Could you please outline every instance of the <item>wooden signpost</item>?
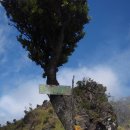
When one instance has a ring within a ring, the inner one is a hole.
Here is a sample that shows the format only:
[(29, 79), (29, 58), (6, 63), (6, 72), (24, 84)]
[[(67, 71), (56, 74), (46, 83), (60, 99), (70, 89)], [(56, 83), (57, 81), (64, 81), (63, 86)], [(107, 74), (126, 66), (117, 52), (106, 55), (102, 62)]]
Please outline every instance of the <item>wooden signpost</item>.
[(56, 95), (71, 95), (72, 94), (72, 90), (70, 86), (66, 86), (62, 85), (58, 86), (54, 85), (40, 85), (39, 88), (39, 93), (42, 94)]

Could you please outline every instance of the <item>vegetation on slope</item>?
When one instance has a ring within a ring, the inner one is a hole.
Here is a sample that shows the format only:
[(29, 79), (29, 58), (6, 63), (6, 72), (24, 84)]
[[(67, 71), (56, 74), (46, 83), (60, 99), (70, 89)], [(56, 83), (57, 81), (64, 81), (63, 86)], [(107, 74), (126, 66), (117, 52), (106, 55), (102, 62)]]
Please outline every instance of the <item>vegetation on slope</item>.
[(18, 121), (15, 121), (12, 123), (7, 122), (7, 125), (5, 126), (0, 128), (0, 130), (51, 130), (49, 129), (54, 130), (64, 130), (61, 123), (60, 122), (57, 117), (52, 108), (51, 104), (49, 102), (45, 101), (44, 100), (43, 105), (39, 106), (39, 104), (36, 109), (33, 110), (28, 112), (25, 110), (26, 115), (25, 116), (24, 118)]

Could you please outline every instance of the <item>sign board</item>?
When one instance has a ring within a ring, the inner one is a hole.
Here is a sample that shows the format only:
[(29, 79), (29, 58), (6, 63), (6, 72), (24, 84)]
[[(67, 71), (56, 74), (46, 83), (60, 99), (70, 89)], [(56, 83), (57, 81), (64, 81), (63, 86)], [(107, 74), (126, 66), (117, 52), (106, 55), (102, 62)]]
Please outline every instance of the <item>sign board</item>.
[(40, 94), (44, 94), (57, 95), (71, 95), (71, 87), (70, 86), (66, 86), (60, 85), (61, 86), (51, 85), (40, 85), (39, 88), (39, 92)]

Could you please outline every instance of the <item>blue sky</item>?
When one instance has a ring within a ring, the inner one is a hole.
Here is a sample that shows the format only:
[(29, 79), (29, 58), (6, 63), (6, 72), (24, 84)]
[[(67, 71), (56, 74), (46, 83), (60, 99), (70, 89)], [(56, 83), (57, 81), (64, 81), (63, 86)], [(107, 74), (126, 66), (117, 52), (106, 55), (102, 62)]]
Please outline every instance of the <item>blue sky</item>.
[[(58, 73), (58, 79), (61, 84), (71, 85), (72, 74), (76, 76), (76, 80), (81, 79), (85, 76), (86, 77), (90, 77), (95, 80), (107, 86), (109, 92), (115, 97), (130, 96), (130, 75), (129, 71), (130, 65), (130, 18), (130, 7), (129, 9), (130, 1), (128, 0), (89, 0), (89, 6), (90, 10), (89, 14), (92, 18), (89, 24), (85, 26), (86, 36), (78, 44), (76, 50), (70, 58), (68, 63), (63, 66)], [(8, 20), (6, 17), (4, 9), (0, 5), (0, 123), (4, 123), (8, 120), (15, 118), (20, 119), (23, 115), (23, 111), (31, 102), (34, 108), (36, 104), (41, 104), (43, 100), (47, 98), (45, 95), (38, 95), (38, 88), (39, 84), (46, 82), (42, 77), (42, 69), (33, 62), (27, 58), (27, 52), (21, 47), (20, 43), (17, 42), (16, 37), (18, 33), (14, 27), (8, 25)], [(9, 110), (7, 106), (11, 107)]]

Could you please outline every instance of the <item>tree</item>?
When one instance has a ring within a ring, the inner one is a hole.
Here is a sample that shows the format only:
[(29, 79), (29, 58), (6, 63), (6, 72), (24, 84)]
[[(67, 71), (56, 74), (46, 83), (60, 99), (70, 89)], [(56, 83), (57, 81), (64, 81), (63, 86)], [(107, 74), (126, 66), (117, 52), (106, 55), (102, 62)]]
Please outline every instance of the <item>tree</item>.
[[(5, 9), (7, 13), (8, 18), (12, 21), (13, 25), (17, 28), (20, 33), (17, 37), (18, 40), (22, 45), (28, 52), (28, 54), (29, 58), (36, 62), (36, 64), (41, 66), (44, 70), (44, 72), (43, 77), (47, 77), (47, 84), (54, 85), (59, 85), (59, 84), (56, 77), (56, 73), (58, 72), (58, 68), (68, 61), (68, 58), (72, 53), (75, 49), (80, 39), (82, 39), (85, 33), (83, 30), (85, 24), (89, 22), (88, 11), (87, 1), (85, 0), (2, 0), (1, 3)], [(58, 100), (63, 100), (63, 96), (54, 96), (50, 96), (51, 102), (56, 110), (58, 104), (59, 104)], [(56, 101), (56, 99), (58, 103), (57, 105)], [(61, 118), (62, 124), (63, 122)]]

